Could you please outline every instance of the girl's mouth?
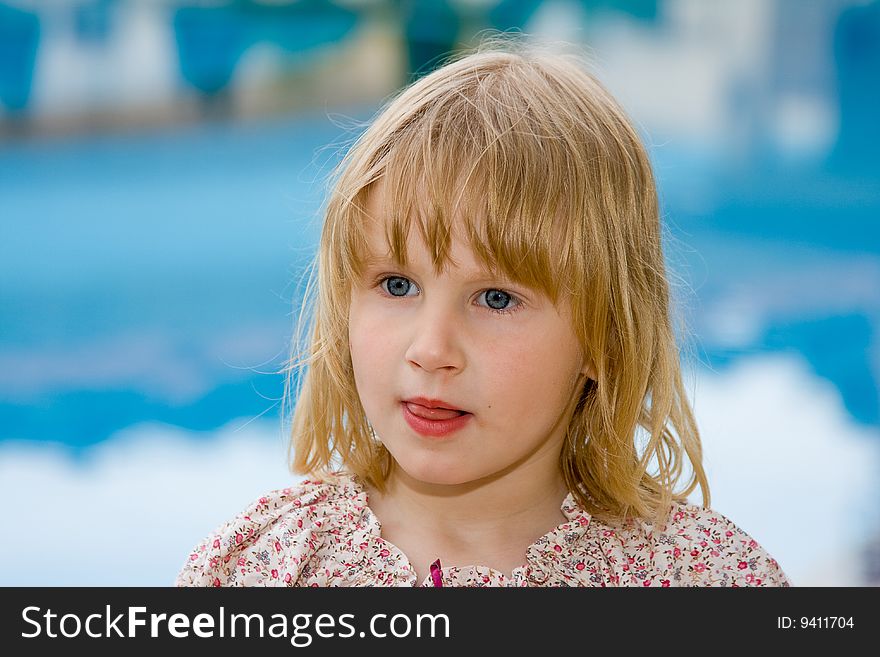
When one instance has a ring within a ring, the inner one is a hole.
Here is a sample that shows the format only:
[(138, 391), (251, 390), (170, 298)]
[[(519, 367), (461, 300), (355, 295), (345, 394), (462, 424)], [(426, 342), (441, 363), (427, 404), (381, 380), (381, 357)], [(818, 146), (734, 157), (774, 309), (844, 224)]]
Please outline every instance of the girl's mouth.
[(402, 402), (401, 405), (404, 418), (415, 431), (426, 436), (438, 437), (445, 436), (466, 426), (473, 414), (467, 412), (436, 408), (432, 409), (408, 402)]

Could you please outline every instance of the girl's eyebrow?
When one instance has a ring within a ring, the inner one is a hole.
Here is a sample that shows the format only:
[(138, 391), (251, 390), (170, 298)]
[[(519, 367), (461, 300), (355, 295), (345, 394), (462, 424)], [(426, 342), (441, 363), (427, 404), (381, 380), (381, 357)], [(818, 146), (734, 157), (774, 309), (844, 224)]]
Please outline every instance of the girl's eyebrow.
[[(511, 279), (499, 271), (495, 273), (485, 269), (465, 271), (464, 282), (495, 281), (504, 281), (512, 283)], [(367, 268), (380, 267), (388, 267), (394, 268), (402, 266), (390, 258), (377, 256), (370, 256), (363, 259)], [(412, 269), (411, 264), (408, 268)]]

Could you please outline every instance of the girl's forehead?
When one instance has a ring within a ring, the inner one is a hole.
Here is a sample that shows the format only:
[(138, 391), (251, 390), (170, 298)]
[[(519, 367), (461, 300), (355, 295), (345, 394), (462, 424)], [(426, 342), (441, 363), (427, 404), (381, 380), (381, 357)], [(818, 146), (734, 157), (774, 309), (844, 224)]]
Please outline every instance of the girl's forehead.
[[(378, 260), (396, 260), (398, 247), (403, 247), (407, 260), (423, 255), (455, 267), (478, 268), (488, 272), (491, 267), (473, 246), (474, 238), (485, 244), (480, 237), (482, 226), (479, 209), (472, 214), (465, 204), (452, 209), (434, 207), (422, 197), (407, 200), (404, 207), (398, 207), (384, 193), (381, 181), (366, 193), (363, 205), (362, 228), (368, 252), (361, 257), (366, 262), (374, 262)], [(444, 257), (434, 258), (430, 255), (442, 252)]]
[(404, 194), (387, 193), (385, 179), (380, 179), (363, 191), (362, 207), (365, 211), (367, 222), (384, 224), (392, 217), (402, 218), (407, 215), (413, 224), (416, 219), (435, 221), (441, 213), (445, 223), (450, 224), (454, 230), (461, 229), (465, 223), (477, 226), (481, 223), (486, 211), (484, 203), (480, 202), (481, 193), (472, 189), (444, 190), (439, 199), (429, 195), (424, 183), (409, 184)]
[[(411, 224), (406, 243), (405, 264), (399, 259), (386, 238), (385, 227), (377, 222), (369, 231), (368, 251), (360, 257), (366, 267), (407, 265), (416, 269), (427, 270), (433, 266), (432, 250), (415, 227)], [(474, 280), (508, 278), (501, 273), (481, 261), (470, 243), (465, 240), (463, 236), (457, 235), (451, 243), (442, 267), (445, 273), (467, 280)]]

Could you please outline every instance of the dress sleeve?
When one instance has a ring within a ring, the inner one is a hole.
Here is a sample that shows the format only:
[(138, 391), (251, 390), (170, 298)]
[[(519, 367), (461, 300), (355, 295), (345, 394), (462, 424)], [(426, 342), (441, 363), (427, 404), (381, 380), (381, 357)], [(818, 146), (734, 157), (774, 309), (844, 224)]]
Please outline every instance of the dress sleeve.
[(696, 505), (678, 505), (674, 506), (671, 515), (671, 522), (664, 533), (666, 554), (670, 577), (680, 586), (720, 586), (751, 587), (755, 586), (788, 587), (791, 583), (777, 561), (751, 536), (722, 514)]
[(273, 491), (261, 497), (232, 519), (222, 524), (192, 550), (176, 578), (175, 587), (221, 586), (283, 586), (295, 583), (303, 565), (321, 544), (319, 533), (321, 525), (320, 503), (327, 496), (327, 486), (321, 482), (303, 481), (295, 487)]

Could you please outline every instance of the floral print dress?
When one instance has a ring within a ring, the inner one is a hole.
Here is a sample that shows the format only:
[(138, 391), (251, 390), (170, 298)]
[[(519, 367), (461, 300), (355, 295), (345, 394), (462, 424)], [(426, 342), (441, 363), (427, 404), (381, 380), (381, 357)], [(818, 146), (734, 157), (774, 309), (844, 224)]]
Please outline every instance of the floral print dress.
[(454, 587), (653, 586), (791, 586), (777, 562), (753, 538), (720, 513), (695, 505), (674, 504), (664, 528), (634, 518), (616, 529), (590, 518), (569, 493), (560, 507), (567, 520), (535, 541), (527, 550), (525, 563), (508, 576), (485, 565), (444, 565), (436, 561), (420, 583), (404, 552), (381, 537), (381, 524), (370, 508), (363, 483), (353, 474), (341, 474), (336, 482), (307, 480), (291, 488), (270, 492), (220, 527), (193, 550), (176, 579), (176, 586), (312, 586)]

